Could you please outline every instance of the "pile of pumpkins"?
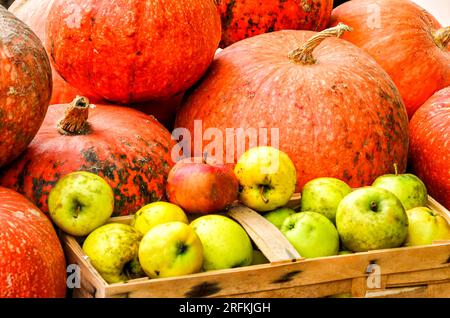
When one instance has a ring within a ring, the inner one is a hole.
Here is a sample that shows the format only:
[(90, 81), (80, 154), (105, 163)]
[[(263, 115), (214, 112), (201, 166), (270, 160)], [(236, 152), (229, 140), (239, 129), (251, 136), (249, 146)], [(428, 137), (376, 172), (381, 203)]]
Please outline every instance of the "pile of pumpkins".
[[(226, 128), (279, 128), (279, 147), (293, 159), (297, 170), (297, 191), (311, 179), (325, 176), (339, 178), (354, 187), (368, 185), (378, 176), (392, 171), (395, 162), (402, 173), (409, 166), (426, 184), (431, 195), (450, 208), (450, 27), (443, 28), (434, 17), (408, 0), (353, 0), (333, 9), (333, 0), (278, 1), (230, 0), (179, 0), (173, 1), (141, 0), (108, 2), (95, 0), (16, 0), (8, 11), (0, 7), (0, 186), (0, 228), (0, 256), (0, 297), (29, 296), (64, 297), (64, 257), (51, 223), (46, 218), (48, 192), (61, 176), (77, 170), (91, 171), (105, 178), (113, 188), (116, 199), (115, 216), (131, 214), (146, 203), (163, 199), (166, 179), (173, 164), (172, 150), (175, 143), (169, 130), (180, 126), (194, 131), (194, 120), (202, 120), (202, 129), (217, 128), (225, 133)], [(36, 258), (20, 262), (22, 268), (11, 266), (12, 259), (23, 257), (26, 248), (31, 248), (37, 258), (50, 260), (45, 268), (36, 269)], [(32, 247), (21, 246), (24, 237), (34, 242)], [(377, 6), (376, 15), (369, 9)]]

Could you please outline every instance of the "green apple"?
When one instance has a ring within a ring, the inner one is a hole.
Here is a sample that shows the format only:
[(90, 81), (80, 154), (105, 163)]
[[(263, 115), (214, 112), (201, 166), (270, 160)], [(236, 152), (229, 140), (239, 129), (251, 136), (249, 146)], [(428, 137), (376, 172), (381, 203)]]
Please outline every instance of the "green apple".
[(327, 218), (321, 214), (314, 212), (302, 212), (289, 216), (283, 223), (281, 230), (291, 244), (292, 244), (302, 257), (310, 258), (336, 255), (339, 250), (339, 235), (333, 223)]
[(394, 165), (395, 169), (395, 174), (389, 174), (378, 177), (373, 183), (372, 186), (390, 191), (397, 196), (403, 205), (406, 211), (416, 207), (423, 207), (427, 205), (428, 199), (426, 186), (418, 177), (412, 174), (397, 174), (397, 165)]
[(135, 214), (132, 220), (131, 225), (137, 229), (143, 236), (152, 228), (160, 224), (179, 221), (188, 224), (188, 219), (186, 215), (182, 209), (176, 205), (171, 203), (160, 201), (162, 202), (154, 202), (143, 207)]
[(139, 264), (138, 257), (139, 244), (142, 236), (139, 232), (129, 225), (117, 223), (109, 223), (98, 228), (91, 233), (89, 235), (84, 242), (82, 249), (89, 258), (90, 262), (103, 278), (109, 283), (115, 283), (124, 282), (130, 279), (145, 276)]
[(158, 225), (149, 230), (142, 239), (139, 249), (139, 260), (143, 269), (148, 276), (152, 278), (157, 278), (172, 277), (196, 273), (200, 271), (203, 263), (203, 249), (201, 241), (193, 229), (188, 225), (182, 222), (171, 222)]
[(429, 208), (425, 207), (418, 207), (407, 211), (409, 223), (408, 234), (405, 245), (409, 246), (428, 245), (433, 243), (433, 241), (441, 241), (450, 240), (450, 226), (446, 219), (436, 213)]
[(264, 215), (265, 218), (279, 229), (281, 229), (281, 227), (285, 219), (291, 215), (296, 213), (293, 209), (287, 208), (279, 208), (279, 209), (269, 212)]
[(88, 172), (79, 171), (63, 176), (56, 184), (50, 192), (48, 199), (48, 205), (50, 217), (56, 225), (66, 233), (76, 236), (86, 236), (95, 229), (104, 224), (112, 215), (114, 208), (114, 196), (113, 191), (107, 182), (99, 176)]
[(204, 253), (203, 269), (207, 271), (212, 270), (232, 268), (250, 265), (252, 263), (253, 251), (251, 240), (243, 228), (235, 221), (221, 215), (206, 215), (196, 219), (190, 225), (197, 233), (203, 245)]
[(343, 181), (335, 178), (317, 178), (306, 183), (302, 190), (301, 199), (301, 211), (310, 211), (320, 213), (327, 217), (331, 221), (335, 224), (335, 217), (337, 208), (341, 200), (348, 194), (352, 192), (352, 188)]
[(274, 210), (287, 204), (295, 190), (297, 180), (295, 167), (292, 161), (286, 153), (272, 147), (256, 147), (247, 151), (241, 156), (236, 165), (234, 171), (238, 179), (241, 186), (240, 201), (249, 207), (257, 211), (264, 212)]
[(365, 187), (356, 190), (346, 196), (341, 202), (338, 207), (336, 215), (336, 225), (342, 241), (343, 245), (348, 249), (355, 252), (397, 247), (402, 245), (406, 238), (408, 230), (408, 219), (404, 208), (399, 199), (392, 193), (384, 189), (372, 187)]
[(338, 255), (346, 255), (353, 254), (353, 252), (352, 251), (342, 250), (344, 251), (339, 251)]
[(257, 250), (253, 250), (253, 254), (252, 261), (251, 265), (256, 265), (265, 264), (269, 263), (268, 259), (265, 256), (261, 251)]

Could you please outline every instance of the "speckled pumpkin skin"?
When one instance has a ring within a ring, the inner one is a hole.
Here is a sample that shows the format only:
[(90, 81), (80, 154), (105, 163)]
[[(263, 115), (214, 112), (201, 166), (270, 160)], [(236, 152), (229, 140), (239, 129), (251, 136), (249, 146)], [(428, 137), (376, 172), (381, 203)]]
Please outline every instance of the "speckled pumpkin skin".
[(333, 5), (333, 0), (266, 0), (262, 1), (258, 0), (215, 0), (221, 16), (222, 26), (222, 38), (220, 46), (225, 47), (243, 39), (264, 33), (288, 29), (308, 30), (321, 31), (327, 26), (332, 11)]
[(148, 1), (134, 0), (119, 0), (114, 2), (99, 0), (55, 0), (48, 17), (46, 45), (56, 69), (69, 83), (84, 93), (105, 100), (121, 104), (168, 98), (188, 89), (202, 76), (211, 62), (220, 41), (221, 32), (220, 17), (212, 0), (180, 0), (174, 1), (152, 0)]
[(112, 186), (115, 196), (114, 216), (133, 214), (146, 204), (164, 198), (167, 175), (173, 165), (171, 158), (172, 145), (171, 134), (153, 118), (133, 109), (109, 105), (98, 105), (89, 111), (89, 118), (90, 132), (85, 135), (69, 136), (60, 134), (56, 128), (59, 121), (64, 115), (65, 109), (64, 105), (52, 105), (39, 132), (25, 153), (4, 171), (0, 178), (0, 184), (22, 193), (38, 206), (43, 212), (48, 213), (47, 198), (50, 190), (60, 177), (71, 172), (80, 170), (87, 171), (97, 174), (104, 178)]
[(31, 298), (40, 297), (45, 298), (64, 297), (66, 290), (66, 269), (63, 251), (51, 222), (36, 206), (23, 196), (9, 189), (0, 187), (0, 298)]
[[(45, 34), (45, 27), (48, 15), (54, 0), (15, 0), (9, 9), (13, 14), (29, 26), (36, 34), (44, 44), (46, 39)], [(77, 95), (85, 95), (71, 86), (57, 73), (52, 66), (53, 88), (50, 104), (70, 103)], [(88, 96), (93, 103), (95, 101), (92, 96)]]
[[(297, 191), (301, 190), (304, 184), (312, 179), (325, 176), (338, 178), (355, 187), (371, 184), (377, 176), (393, 171), (393, 163), (397, 163), (401, 172), (405, 170), (408, 150), (408, 121), (406, 110), (398, 91), (389, 77), (370, 56), (349, 42), (334, 38), (327, 39), (315, 49), (314, 54), (317, 63), (313, 65), (302, 65), (291, 62), (287, 54), (317, 33), (310, 31), (295, 31), (289, 30), (265, 34), (244, 40), (225, 49), (217, 55), (207, 74), (195, 90), (188, 96), (177, 115), (176, 126), (188, 128), (193, 135), (193, 121), (199, 119), (203, 121), (203, 131), (213, 126), (221, 129), (225, 140), (226, 128), (279, 128), (280, 139), (279, 143), (280, 149), (288, 154), (296, 166), (298, 179)], [(234, 144), (230, 144), (231, 149), (236, 149)], [(204, 141), (203, 147), (211, 142)]]
[(403, 0), (352, 0), (341, 5), (333, 10), (332, 18), (330, 24), (335, 26), (339, 21), (351, 26), (354, 30), (343, 35), (343, 39), (350, 41), (369, 53), (390, 76), (396, 85), (402, 96), (410, 118), (421, 105), (437, 91), (450, 85), (450, 46), (445, 50), (437, 46), (431, 34), (442, 27), (438, 21), (429, 13), (411, 1)]
[(424, 105), (420, 107), (411, 120), (409, 127), (411, 143), (410, 146), (410, 162), (413, 172), (426, 184), (428, 192), (437, 200), (448, 209), (450, 209), (450, 86), (433, 95)]
[(48, 107), (52, 89), (52, 82), (50, 64), (44, 48), (35, 34), (23, 23), (0, 5), (0, 139), (0, 167), (8, 163), (19, 155), (33, 139), (43, 121)]

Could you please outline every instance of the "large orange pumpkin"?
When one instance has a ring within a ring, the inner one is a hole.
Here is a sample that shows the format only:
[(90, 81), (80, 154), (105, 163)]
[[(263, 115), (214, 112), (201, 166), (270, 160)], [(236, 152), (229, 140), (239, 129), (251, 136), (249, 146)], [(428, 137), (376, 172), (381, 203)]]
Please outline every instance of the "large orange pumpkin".
[(133, 0), (104, 1), (98, 0), (55, 0), (48, 16), (46, 45), (56, 69), (69, 83), (84, 93), (108, 101), (127, 104), (151, 100), (164, 99), (185, 91), (193, 85), (203, 74), (211, 62), (220, 40), (221, 33), (220, 18), (213, 0), (181, 0), (173, 1), (151, 0), (147, 1)]
[(222, 27), (222, 36), (221, 47), (225, 47), (246, 38), (264, 33), (287, 29), (296, 29), (321, 31), (327, 26), (333, 6), (333, 0), (267, 0), (263, 1), (255, 0), (215, 0), (219, 11), (221, 15)]
[(434, 93), (450, 84), (450, 50), (448, 46), (450, 39), (450, 27), (443, 28), (433, 16), (417, 5), (407, 0), (352, 0), (334, 9), (332, 16), (332, 25), (342, 22), (354, 28), (354, 32), (347, 33), (343, 38), (359, 46), (373, 57), (389, 74), (398, 88), (403, 98), (410, 118), (418, 108)]
[(450, 210), (450, 86), (433, 95), (424, 105), (420, 107), (411, 120), (409, 127), (411, 144), (410, 149), (410, 163), (413, 171), (423, 180), (427, 187), (429, 193), (436, 199)]
[[(328, 176), (340, 178), (355, 187), (370, 184), (377, 176), (391, 171), (395, 162), (403, 172), (406, 166), (408, 145), (408, 120), (405, 108), (397, 89), (390, 78), (371, 57), (349, 42), (334, 38), (323, 39), (331, 35), (339, 35), (347, 28), (342, 25), (335, 28), (317, 33), (310, 31), (279, 31), (250, 38), (234, 44), (217, 55), (210, 69), (199, 85), (187, 98), (177, 116), (176, 126), (188, 128), (196, 139), (200, 137), (194, 130), (194, 119), (202, 120), (203, 133), (208, 128), (219, 128), (229, 149), (237, 149), (235, 139), (226, 138), (228, 128), (258, 129), (262, 127), (279, 129), (279, 147), (294, 161), (298, 174), (297, 190), (301, 189), (306, 182), (317, 177)], [(223, 155), (230, 152), (223, 148)], [(202, 144), (210, 144), (209, 140)]]
[[(48, 15), (54, 0), (15, 0), (9, 9), (13, 14), (28, 25), (36, 34), (45, 45), (45, 27)], [(53, 90), (50, 104), (70, 103), (77, 95), (82, 95), (82, 93), (74, 88), (65, 81), (52, 67), (53, 83)]]
[(44, 118), (48, 107), (52, 89), (51, 69), (47, 55), (41, 43), (34, 33), (23, 23), (0, 5), (0, 139), (0, 167), (17, 157), (29, 144), (37, 132)]
[(60, 105), (52, 105), (39, 132), (24, 154), (4, 171), (0, 177), (0, 184), (22, 193), (44, 211), (48, 212), (47, 199), (49, 191), (61, 176), (77, 170), (88, 171), (102, 176), (112, 186), (115, 196), (115, 206), (114, 215), (124, 215), (131, 214), (147, 203), (160, 200), (164, 197), (167, 176), (172, 166), (171, 152), (173, 143), (170, 133), (152, 117), (130, 108), (108, 105), (98, 105), (89, 111), (89, 103), (85, 97), (78, 97), (67, 108)]
[(40, 297), (44, 298), (55, 297), (64, 297), (66, 290), (66, 269), (63, 251), (51, 222), (41, 211), (26, 198), (12, 190), (0, 187), (0, 298), (21, 298)]

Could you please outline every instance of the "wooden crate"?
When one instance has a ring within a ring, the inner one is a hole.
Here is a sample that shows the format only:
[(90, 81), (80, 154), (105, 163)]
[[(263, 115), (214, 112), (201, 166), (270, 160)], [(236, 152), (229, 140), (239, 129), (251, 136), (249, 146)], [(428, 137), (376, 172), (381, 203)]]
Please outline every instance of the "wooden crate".
[[(93, 267), (75, 238), (66, 234), (61, 235), (69, 264), (79, 264), (81, 272), (81, 288), (74, 289), (73, 297), (105, 298), (114, 297), (136, 297), (140, 298), (151, 297), (163, 298), (196, 297), (253, 297), (257, 298), (276, 297), (366, 297), (370, 298), (389, 297), (450, 297), (450, 241), (436, 242), (432, 245), (415, 247), (406, 247), (372, 251), (347, 255), (308, 259), (302, 258), (276, 227), (256, 212), (242, 205), (236, 205), (227, 213), (244, 227), (253, 241), (269, 260), (270, 264), (257, 265), (239, 268), (206, 272), (179, 277), (155, 279), (141, 278), (118, 284), (108, 284)], [(450, 222), (450, 212), (430, 197), (428, 206), (442, 215)], [(132, 217), (111, 218), (112, 222), (128, 223)], [(299, 196), (290, 201), (291, 206), (297, 205)]]

